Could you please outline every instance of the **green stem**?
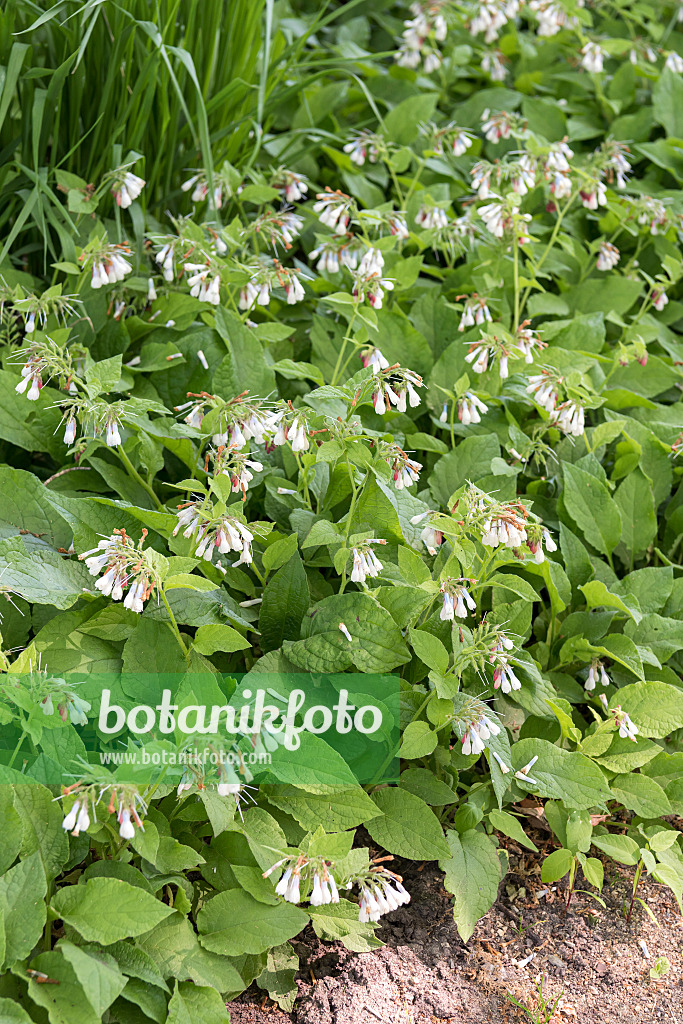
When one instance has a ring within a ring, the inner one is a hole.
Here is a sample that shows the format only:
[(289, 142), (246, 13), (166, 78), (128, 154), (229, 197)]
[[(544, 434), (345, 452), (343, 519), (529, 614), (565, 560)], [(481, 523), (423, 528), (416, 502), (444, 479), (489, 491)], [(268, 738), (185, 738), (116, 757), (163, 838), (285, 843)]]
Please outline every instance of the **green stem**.
[(357, 315), (357, 307), (355, 307), (340, 349), (331, 381), (331, 385), (334, 386), (337, 382), (347, 344), (350, 339), (351, 332)]
[(418, 162), (418, 167), (404, 200), (404, 210), (407, 205), (416, 187), (426, 162), (424, 158), (420, 158)]
[(12, 767), (15, 761), (21, 747), (26, 736), (26, 732), (22, 726), (22, 732), (13, 752), (8, 764), (8, 768)]
[[(348, 514), (344, 540), (344, 547), (348, 549), (348, 543), (358, 495), (362, 487), (360, 489), (356, 487), (353, 470), (349, 461), (348, 454), (346, 454), (346, 463), (350, 481), (352, 488), (352, 496)], [(347, 579), (347, 571), (345, 565), (342, 574), (342, 579), (339, 593), (344, 594)]]
[(516, 231), (513, 241), (513, 270), (514, 292), (514, 310), (513, 333), (518, 330), (520, 319), (520, 301), (519, 278), (519, 240)]
[(132, 464), (122, 445), (119, 445), (116, 450), (128, 473), (149, 495), (153, 500), (155, 505), (158, 510), (163, 510), (164, 506), (158, 498), (153, 489), (141, 476)]
[[(534, 269), (534, 276), (535, 278), (554, 245), (558, 235), (564, 217), (570, 207), (578, 194), (578, 189), (568, 198), (566, 205), (558, 212), (557, 219), (546, 247)], [(524, 309), (528, 300), (531, 290), (531, 285), (528, 285), (523, 294), (520, 303), (520, 310)]]
[(312, 504), (310, 498), (309, 490), (307, 482), (307, 471), (302, 462), (298, 452), (293, 452), (297, 463), (303, 487), (304, 499), (309, 508), (312, 512)]
[(171, 625), (179, 645), (186, 660), (189, 660), (189, 653), (181, 634), (178, 625), (162, 586), (159, 591), (169, 617)]

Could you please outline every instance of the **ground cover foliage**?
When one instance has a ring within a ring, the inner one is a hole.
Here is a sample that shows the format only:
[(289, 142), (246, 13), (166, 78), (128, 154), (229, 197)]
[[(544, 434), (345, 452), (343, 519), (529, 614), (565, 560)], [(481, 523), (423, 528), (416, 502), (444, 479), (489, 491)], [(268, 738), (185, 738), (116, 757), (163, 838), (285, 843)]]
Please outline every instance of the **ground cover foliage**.
[[(285, 1008), (292, 1007), (296, 958), (289, 941), (310, 922), (318, 935), (362, 952), (376, 946), (379, 918), (408, 898), (387, 860), (373, 863), (355, 831), (362, 825), (377, 848), (407, 859), (439, 861), (464, 941), (493, 903), (507, 866), (500, 834), (532, 848), (515, 805), (542, 808), (557, 840), (542, 877), (600, 893), (605, 857), (636, 867), (632, 914), (644, 872), (683, 898), (683, 780), (681, 407), (683, 48), (679, 6), (644, 0), (332, 4), (60, 3), (52, 7), (14, 0), (0, 14), (0, 430), (1, 750), (0, 1005), (7, 1021), (225, 1021), (224, 1001), (255, 982)], [(96, 729), (103, 672), (117, 679), (116, 700), (127, 711), (141, 701), (127, 681), (142, 673), (187, 674), (186, 704), (223, 702), (242, 673), (394, 673), (401, 678), (401, 784), (337, 787), (273, 778), (252, 793), (249, 773), (191, 772), (148, 785), (84, 760), (83, 735)], [(62, 795), (52, 773), (69, 763)]]

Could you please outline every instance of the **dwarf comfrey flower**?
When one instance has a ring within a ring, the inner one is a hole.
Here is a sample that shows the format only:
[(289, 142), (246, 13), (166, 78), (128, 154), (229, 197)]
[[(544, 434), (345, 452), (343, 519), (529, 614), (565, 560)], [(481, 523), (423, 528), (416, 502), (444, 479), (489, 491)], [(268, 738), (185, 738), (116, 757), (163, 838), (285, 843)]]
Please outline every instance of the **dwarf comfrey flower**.
[(415, 221), (418, 225), (426, 230), (444, 228), (449, 224), (449, 219), (445, 210), (439, 206), (428, 206), (422, 205), (415, 217)]
[(468, 391), (458, 400), (458, 418), (464, 427), (472, 423), (477, 424), (481, 422), (481, 414), (486, 414), (488, 411), (488, 406), (477, 397), (474, 393)]
[(213, 305), (218, 305), (220, 301), (220, 278), (218, 270), (206, 264), (199, 264), (187, 263), (184, 268), (190, 272), (187, 282), (190, 287), (190, 295)]
[(96, 585), (97, 589), (114, 600), (122, 600), (125, 585), (129, 587), (123, 606), (139, 614), (143, 611), (144, 604), (160, 581), (155, 563), (147, 557), (147, 552), (142, 550), (148, 530), (143, 529), (141, 538), (137, 546), (124, 529), (115, 529), (111, 536), (100, 541), (97, 548), (79, 555), (79, 560), (84, 560), (92, 576), (97, 576), (105, 568), (105, 574)]
[(495, 547), (502, 545), (514, 548), (519, 547), (527, 540), (526, 525), (525, 519), (520, 515), (519, 511), (511, 507), (504, 507), (489, 519), (485, 519), (481, 527), (483, 533), (481, 541), (484, 546)]
[(127, 209), (140, 194), (146, 183), (145, 180), (136, 175), (130, 171), (126, 171), (122, 178), (115, 182), (114, 186), (111, 190), (117, 204), (123, 209)]
[(599, 206), (606, 206), (606, 187), (603, 182), (598, 181), (583, 187), (579, 193), (583, 206), (588, 209), (593, 211), (597, 210)]
[(587, 691), (594, 691), (598, 679), (603, 687), (609, 686), (611, 681), (606, 671), (603, 663), (597, 659), (594, 659), (591, 664), (588, 673), (584, 686)]
[(636, 738), (639, 732), (638, 728), (632, 721), (627, 713), (622, 710), (621, 705), (611, 709), (611, 712), (615, 719), (620, 738), (628, 739), (633, 742), (637, 742)]
[(579, 437), (583, 435), (585, 426), (585, 415), (584, 410), (576, 401), (568, 400), (558, 405), (552, 412), (550, 419), (550, 424), (557, 427), (564, 433), (571, 436)]
[(360, 167), (365, 163), (366, 159), (371, 163), (376, 163), (379, 156), (379, 145), (381, 141), (380, 137), (368, 131), (362, 131), (353, 139), (348, 143), (343, 146), (344, 152), (348, 154), (351, 162)]
[(466, 618), (469, 611), (476, 611), (476, 603), (465, 586), (473, 581), (462, 579), (454, 579), (450, 577), (441, 582), (440, 591), (443, 596), (443, 601), (440, 616), (441, 621), (454, 621), (454, 617)]
[(375, 554), (370, 545), (373, 544), (386, 544), (386, 540), (369, 540), (363, 545), (352, 548), (353, 564), (351, 576), (351, 582), (364, 583), (367, 577), (374, 578), (381, 574), (383, 566)]
[(300, 175), (284, 168), (279, 168), (276, 172), (271, 183), (273, 187), (283, 190), (285, 199), (289, 203), (303, 199), (308, 191), (308, 182)]
[(457, 129), (452, 141), (452, 152), (455, 157), (463, 156), (472, 145), (473, 140), (469, 133), (462, 129)]
[(545, 560), (544, 545), (546, 550), (551, 553), (557, 550), (557, 546), (549, 531), (544, 527), (534, 527), (532, 526), (527, 528), (527, 545), (534, 556), (535, 562), (539, 564)]
[(556, 378), (544, 370), (541, 374), (530, 377), (526, 390), (541, 407), (551, 414), (554, 412), (558, 399), (558, 388)]
[(683, 73), (683, 59), (679, 54), (674, 51), (669, 51), (666, 57), (665, 64), (665, 68), (679, 74)]
[[(469, 327), (481, 324), (492, 319), (487, 303), (487, 299), (476, 294), (466, 299), (458, 330), (462, 332)], [(463, 298), (462, 295), (457, 298)]]
[(662, 311), (669, 301), (667, 294), (663, 288), (659, 288), (652, 291), (651, 296), (652, 304), (657, 311)]
[(596, 266), (599, 271), (607, 271), (612, 269), (618, 264), (620, 257), (620, 252), (615, 246), (607, 242), (603, 242), (600, 246), (600, 248)]
[(382, 370), (388, 368), (390, 364), (377, 347), (362, 350), (359, 355), (364, 367), (371, 366), (373, 373), (377, 374)]
[(511, 115), (504, 111), (492, 115), (487, 108), (482, 114), (482, 124), (481, 128), (487, 140), (492, 143), (496, 143), (503, 139), (509, 139), (512, 128), (512, 122)]
[(581, 65), (584, 69), (592, 73), (602, 73), (604, 60), (607, 56), (606, 52), (596, 42), (589, 42), (584, 45), (580, 52), (582, 56)]
[(330, 190), (316, 195), (317, 200), (313, 207), (314, 212), (318, 215), (321, 222), (332, 229), (337, 234), (346, 234), (350, 220), (350, 208), (352, 204), (351, 197), (339, 191), (333, 192)]
[(497, 201), (490, 203), (478, 208), (478, 212), (484, 221), (488, 231), (496, 237), (502, 238), (509, 223), (509, 218), (502, 202), (498, 199)]
[(481, 62), (481, 68), (484, 73), (488, 73), (493, 81), (504, 81), (506, 77), (505, 58), (503, 54), (500, 50), (494, 50), (483, 54)]

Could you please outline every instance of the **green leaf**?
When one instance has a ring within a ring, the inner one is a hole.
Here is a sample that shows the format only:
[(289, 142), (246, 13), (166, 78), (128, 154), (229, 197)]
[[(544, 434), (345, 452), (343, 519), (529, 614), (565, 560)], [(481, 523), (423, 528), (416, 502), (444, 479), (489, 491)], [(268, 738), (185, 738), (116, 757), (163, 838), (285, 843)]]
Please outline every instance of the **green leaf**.
[(668, 68), (664, 68), (654, 87), (652, 95), (652, 107), (655, 120), (664, 127), (668, 135), (678, 139), (683, 138), (683, 82), (678, 74)]
[(591, 843), (614, 860), (630, 866), (637, 864), (640, 857), (640, 849), (637, 843), (631, 838), (627, 836), (614, 834), (607, 834), (603, 835), (594, 835)]
[(621, 520), (619, 510), (605, 485), (591, 474), (570, 463), (563, 463), (565, 485), (563, 496), (564, 505), (590, 544), (603, 554), (609, 554), (614, 550), (621, 536)]
[(326, 941), (341, 941), (346, 948), (354, 952), (362, 953), (383, 945), (374, 935), (375, 924), (359, 922), (357, 905), (341, 898), (339, 903), (310, 908), (311, 923), (317, 936)]
[[(310, 672), (339, 672), (354, 666), (361, 672), (388, 672), (411, 659), (400, 631), (390, 614), (367, 595), (360, 593), (347, 593), (326, 598), (317, 604), (314, 615), (308, 621), (308, 637), (300, 641), (283, 643), (283, 652), (297, 667)], [(352, 636), (350, 643), (338, 627), (342, 622)]]
[(501, 876), (501, 866), (495, 846), (483, 833), (470, 829), (461, 834), (451, 830), (447, 832), (447, 844), (450, 855), (440, 857), (439, 866), (445, 874), (444, 887), (455, 896), (453, 915), (461, 938), (466, 943), (473, 933), (477, 922), (491, 907), (496, 900)]
[(381, 814), (371, 819), (365, 826), (375, 842), (388, 851), (411, 860), (434, 860), (447, 856), (447, 846), (441, 826), (436, 816), (421, 799), (406, 791), (394, 788), (385, 788), (373, 793), (373, 799)]
[[(274, 906), (259, 902), (242, 889), (232, 889), (218, 894), (204, 904), (196, 917), (200, 943), (206, 950), (223, 955), (233, 956), (245, 953), (256, 954), (282, 943), (299, 933), (308, 924), (309, 916), (298, 907), (284, 902)], [(235, 928), (234, 922), (239, 922), (239, 928)]]
[(570, 871), (574, 861), (574, 856), (569, 850), (563, 848), (553, 851), (553, 852), (544, 858), (541, 868), (541, 880), (546, 883), (552, 883), (557, 881), (564, 877)]
[(512, 761), (515, 772), (525, 765), (536, 755), (538, 760), (529, 772), (529, 776), (538, 782), (537, 786), (517, 779), (516, 783), (542, 796), (563, 801), (567, 807), (581, 809), (604, 804), (610, 795), (604, 776), (600, 769), (581, 753), (567, 751), (543, 739), (524, 738), (512, 746)]
[(635, 683), (622, 688), (610, 699), (610, 708), (620, 706), (627, 713), (637, 726), (641, 735), (657, 739), (666, 737), (676, 729), (683, 727), (683, 691), (672, 685), (657, 681)]
[(434, 92), (424, 92), (404, 100), (396, 105), (385, 117), (383, 126), (388, 139), (398, 145), (406, 145), (410, 143), (418, 136), (418, 123), (429, 121), (433, 115), (436, 105), (438, 94)]
[(69, 857), (69, 843), (67, 835), (62, 827), (63, 813), (59, 804), (55, 802), (49, 790), (43, 786), (14, 785), (14, 806), (21, 820), (23, 829), (21, 856), (25, 858), (37, 851), (43, 863), (46, 877), (52, 880), (59, 872)]
[(519, 821), (514, 815), (508, 813), (494, 808), (488, 814), (489, 821), (494, 828), (523, 846), (535, 852), (538, 852), (538, 848), (523, 830)]
[(442, 675), (448, 670), (449, 662), (449, 653), (437, 637), (421, 629), (410, 629), (410, 641), (416, 654), (425, 665), (432, 670)]
[(615, 798), (626, 807), (644, 818), (655, 818), (672, 814), (671, 804), (665, 792), (659, 784), (652, 779), (642, 774), (621, 774), (611, 782), (611, 789)]
[(240, 992), (244, 987), (242, 980), (234, 966), (227, 958), (211, 953), (200, 946), (197, 936), (191, 924), (184, 916), (175, 912), (139, 939), (138, 944), (152, 959), (165, 978), (193, 981), (196, 985), (213, 987), (221, 992)]
[(437, 734), (426, 721), (416, 721), (408, 724), (403, 733), (399, 756), (408, 760), (429, 756), (437, 746), (438, 738)]
[(23, 835), (23, 828), (21, 819), (14, 805), (14, 794), (12, 788), (6, 785), (0, 785), (0, 835), (2, 835), (2, 843), (0, 847), (0, 874), (4, 873), (13, 863), (18, 855), (22, 845)]
[(92, 949), (88, 951), (62, 939), (58, 947), (60, 953), (70, 964), (83, 989), (85, 996), (97, 1016), (101, 1017), (127, 985), (128, 980), (120, 971), (114, 959), (110, 954)]
[(157, 925), (172, 913), (172, 909), (142, 890), (119, 879), (99, 877), (90, 879), (83, 885), (67, 886), (59, 890), (53, 899), (51, 906), (63, 920), (74, 928), (88, 941), (94, 941), (106, 944), (141, 935)]
[(0, 1000), (0, 1024), (32, 1024), (31, 1019), (20, 1004), (11, 999), (2, 997)]
[(198, 987), (192, 983), (187, 982), (176, 982), (175, 990), (168, 1006), (168, 1016), (165, 1024), (228, 1024), (229, 1016), (223, 998), (214, 988), (206, 987)]
[(46, 920), (47, 911), (44, 901), (47, 890), (47, 882), (42, 860), (35, 851), (0, 877), (0, 920), (4, 932), (3, 957), (5, 968), (11, 967), (15, 962), (26, 958), (40, 939)]
[(651, 484), (639, 468), (626, 477), (616, 490), (614, 500), (619, 510), (622, 524), (622, 534), (621, 539), (629, 554), (631, 561), (645, 552), (657, 535), (657, 523), (655, 502)]
[(0, 541), (0, 573), (2, 584), (32, 603), (53, 605), (61, 609), (69, 608), (82, 597), (84, 591), (94, 592), (94, 581), (83, 564), (79, 562), (66, 560), (63, 556), (47, 548), (27, 550), (23, 538), (17, 537)]
[(100, 1024), (102, 1017), (95, 1012), (73, 967), (59, 950), (41, 954), (31, 961), (31, 968), (46, 975), (59, 984), (41, 984), (31, 978), (28, 983), (28, 992), (33, 1002), (46, 1009), (50, 1024)]
[(193, 649), (204, 655), (211, 655), (219, 651), (229, 653), (251, 648), (251, 643), (236, 630), (227, 625), (219, 624), (199, 626), (192, 645)]
[[(297, 641), (300, 635), (302, 620), (310, 604), (308, 580), (301, 557), (296, 549), (296, 534), (292, 534), (288, 547), (294, 551), (288, 559), (269, 581), (264, 591), (259, 617), (260, 643), (264, 652), (274, 650), (282, 646), (284, 641)], [(272, 548), (268, 548), (264, 554), (264, 565), (265, 557)], [(278, 541), (274, 546), (287, 543)], [(277, 562), (273, 558), (273, 566)]]
[(459, 444), (457, 448), (445, 455), (436, 462), (429, 481), (430, 491), (438, 506), (447, 505), (451, 495), (468, 481), (475, 483), (491, 473), (491, 462), (500, 455), (500, 444), (495, 433), (464, 438)]
[(627, 597), (623, 598), (610, 592), (604, 583), (599, 580), (592, 580), (578, 588), (584, 595), (589, 609), (604, 607), (609, 608), (615, 608), (624, 613), (635, 622), (640, 622), (642, 615), (634, 599)]

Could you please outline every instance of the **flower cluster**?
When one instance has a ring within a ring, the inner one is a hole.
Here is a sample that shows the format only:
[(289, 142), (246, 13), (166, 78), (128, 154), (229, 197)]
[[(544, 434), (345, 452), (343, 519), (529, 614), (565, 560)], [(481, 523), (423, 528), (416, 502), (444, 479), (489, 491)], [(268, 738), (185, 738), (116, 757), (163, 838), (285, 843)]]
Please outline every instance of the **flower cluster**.
[(134, 200), (140, 195), (146, 183), (145, 180), (136, 175), (130, 171), (126, 171), (114, 181), (111, 191), (117, 205), (123, 209), (129, 208)]
[(443, 596), (442, 608), (439, 619), (453, 621), (454, 617), (467, 618), (468, 608), (472, 612), (476, 611), (476, 603), (469, 592), (466, 585), (475, 582), (469, 579), (448, 577), (441, 582), (440, 591)]
[(494, 548), (500, 545), (513, 548), (519, 548), (527, 539), (527, 522), (528, 512), (525, 507), (518, 502), (509, 502), (498, 510), (490, 519), (486, 519), (482, 525), (482, 533), (481, 541), (484, 546)]
[(267, 879), (277, 868), (287, 865), (275, 887), (275, 893), (291, 903), (298, 904), (302, 898), (301, 888), (303, 884), (305, 890), (310, 887), (307, 898), (311, 906), (318, 906), (339, 902), (339, 894), (336, 881), (331, 870), (332, 862), (321, 857), (308, 857), (300, 854), (280, 859), (262, 874)]
[[(500, 734), (501, 728), (495, 721), (491, 719), (482, 711), (465, 723), (463, 728), (462, 745), (462, 754), (467, 756), (471, 754), (479, 755), (483, 752), (489, 739)], [(502, 771), (504, 765), (499, 761)], [(485, 704), (481, 707), (488, 710)], [(508, 767), (504, 766), (508, 772)]]
[(481, 422), (481, 416), (487, 413), (489, 407), (483, 402), (471, 391), (467, 391), (458, 399), (458, 420), (463, 426), (467, 426), (473, 423), (477, 424)]
[(637, 727), (632, 721), (627, 713), (622, 710), (621, 706), (617, 706), (611, 709), (611, 713), (614, 717), (617, 728), (620, 737), (626, 739), (636, 742), (639, 731)]
[(421, 463), (411, 459), (398, 445), (392, 444), (387, 446), (383, 454), (384, 459), (391, 468), (394, 487), (398, 490), (410, 487), (419, 480), (419, 474), (423, 467)]
[(99, 245), (90, 252), (83, 253), (79, 259), (83, 262), (85, 270), (86, 265), (91, 267), (91, 288), (98, 289), (109, 284), (113, 284), (123, 280), (132, 270), (132, 266), (125, 257), (131, 254), (130, 246), (126, 243)]
[(415, 389), (423, 386), (423, 379), (416, 373), (395, 364), (375, 372), (373, 380), (373, 388), (372, 399), (375, 412), (379, 415), (385, 415), (393, 404), (397, 411), (402, 413), (406, 412), (408, 404), (412, 409), (420, 405), (420, 397)]
[(593, 691), (599, 679), (603, 687), (610, 685), (610, 679), (601, 661), (594, 659), (591, 664), (588, 673), (584, 686), (587, 691)]
[(241, 553), (236, 565), (253, 563), (252, 545), (254, 534), (234, 515), (223, 515), (216, 517), (209, 517), (203, 511), (200, 499), (178, 506), (178, 522), (172, 534), (176, 536), (181, 529), (183, 537), (193, 540), (193, 552), (195, 556), (211, 562), (215, 550), (222, 555), (232, 551)]
[(126, 533), (125, 529), (115, 529), (112, 535), (99, 541), (97, 547), (78, 556), (80, 560), (84, 560), (91, 575), (97, 577), (104, 569), (104, 573), (94, 585), (104, 596), (110, 596), (115, 601), (122, 600), (126, 587), (128, 593), (123, 601), (124, 607), (138, 614), (143, 611), (144, 605), (160, 582), (159, 576), (152, 557), (142, 548), (148, 531), (143, 528), (141, 538), (137, 545)]
[(364, 544), (352, 548), (353, 564), (352, 572), (350, 577), (352, 582), (361, 583), (365, 582), (366, 577), (375, 578), (381, 574), (383, 566), (372, 549), (371, 545), (376, 544), (386, 544), (386, 540), (382, 539), (367, 539)]
[(115, 814), (120, 837), (127, 840), (134, 838), (136, 827), (144, 832), (144, 826), (140, 816), (147, 814), (147, 806), (135, 785), (115, 783), (99, 784), (86, 784), (78, 782), (71, 786), (63, 788), (61, 799), (75, 795), (76, 798), (64, 818), (61, 827), (75, 836), (88, 829), (92, 820), (96, 820), (97, 814), (96, 808), (105, 793), (110, 790), (110, 797), (107, 809), (108, 815)]
[(489, 661), (494, 667), (493, 677), (494, 689), (500, 688), (504, 694), (508, 694), (513, 690), (521, 690), (521, 683), (510, 664), (506, 653), (514, 648), (513, 641), (502, 631), (498, 638), (491, 648), (489, 654)]
[(413, 18), (404, 22), (403, 40), (400, 48), (396, 55), (396, 60), (400, 67), (417, 68), (422, 60), (425, 73), (430, 74), (442, 64), (442, 53), (436, 44), (445, 41), (447, 34), (447, 23), (441, 11), (445, 5), (443, 0), (415, 0), (410, 7)]

